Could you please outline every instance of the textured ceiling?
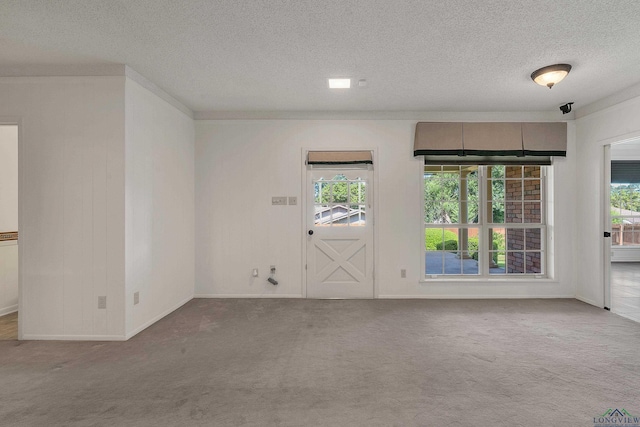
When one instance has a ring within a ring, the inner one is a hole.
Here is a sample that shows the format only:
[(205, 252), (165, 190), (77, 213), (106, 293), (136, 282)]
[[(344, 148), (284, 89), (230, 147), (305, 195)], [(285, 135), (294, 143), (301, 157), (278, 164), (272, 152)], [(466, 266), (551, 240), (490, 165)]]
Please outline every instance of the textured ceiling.
[[(102, 64), (125, 63), (195, 111), (480, 111), (548, 111), (572, 100), (576, 109), (640, 82), (640, 0), (561, 1), (479, 0), (216, 0), (0, 0), (0, 71), (27, 65)], [(532, 83), (529, 76), (536, 68), (564, 61), (574, 66), (568, 78), (550, 90)], [(367, 86), (346, 91), (330, 91), (325, 80), (329, 77), (347, 77), (367, 80)]]

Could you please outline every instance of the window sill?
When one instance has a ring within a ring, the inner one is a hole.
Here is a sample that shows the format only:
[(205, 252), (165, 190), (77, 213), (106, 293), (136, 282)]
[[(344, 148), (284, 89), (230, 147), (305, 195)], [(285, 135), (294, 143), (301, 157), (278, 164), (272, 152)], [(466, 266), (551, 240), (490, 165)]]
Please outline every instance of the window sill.
[(479, 278), (444, 277), (443, 277), (424, 279), (419, 280), (419, 284), (429, 285), (430, 284), (440, 284), (445, 283), (449, 284), (453, 283), (470, 284), (502, 283), (508, 283), (516, 285), (521, 285), (537, 283), (559, 283), (558, 279), (548, 278), (517, 278), (519, 277), (489, 278), (485, 277)]

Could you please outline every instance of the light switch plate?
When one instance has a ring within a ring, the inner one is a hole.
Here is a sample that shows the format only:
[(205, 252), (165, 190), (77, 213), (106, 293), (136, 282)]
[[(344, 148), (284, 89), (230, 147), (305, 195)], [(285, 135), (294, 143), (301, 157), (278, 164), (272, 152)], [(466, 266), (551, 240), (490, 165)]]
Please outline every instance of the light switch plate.
[(288, 198), (288, 204), (291, 205), (297, 205), (297, 197), (295, 196), (291, 196), (289, 197)]
[(134, 305), (137, 305), (139, 302), (139, 291), (137, 292), (135, 292), (133, 297), (133, 301)]
[(98, 296), (98, 309), (106, 309), (107, 299), (107, 297), (105, 296)]
[(287, 205), (287, 199), (286, 195), (285, 197), (277, 196), (279, 197), (272, 197), (272, 205)]

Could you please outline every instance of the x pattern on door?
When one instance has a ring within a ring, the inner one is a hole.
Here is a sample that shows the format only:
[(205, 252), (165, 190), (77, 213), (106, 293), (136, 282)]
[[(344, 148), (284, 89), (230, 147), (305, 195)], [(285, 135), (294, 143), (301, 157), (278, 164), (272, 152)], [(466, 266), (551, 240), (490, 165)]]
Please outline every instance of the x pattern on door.
[(315, 242), (314, 249), (316, 276), (320, 282), (329, 283), (327, 282), (360, 283), (366, 281), (366, 246), (363, 240), (359, 239), (322, 239)]

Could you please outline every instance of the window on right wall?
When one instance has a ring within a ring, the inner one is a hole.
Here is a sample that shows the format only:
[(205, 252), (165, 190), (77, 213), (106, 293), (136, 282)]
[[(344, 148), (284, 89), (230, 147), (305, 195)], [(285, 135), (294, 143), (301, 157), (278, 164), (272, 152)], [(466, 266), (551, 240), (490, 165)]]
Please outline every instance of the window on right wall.
[(547, 215), (546, 184), (547, 166), (528, 165), (424, 165), (424, 225), (425, 239), (424, 254), (426, 279), (444, 276), (463, 276), (467, 278), (498, 277), (547, 277)]

